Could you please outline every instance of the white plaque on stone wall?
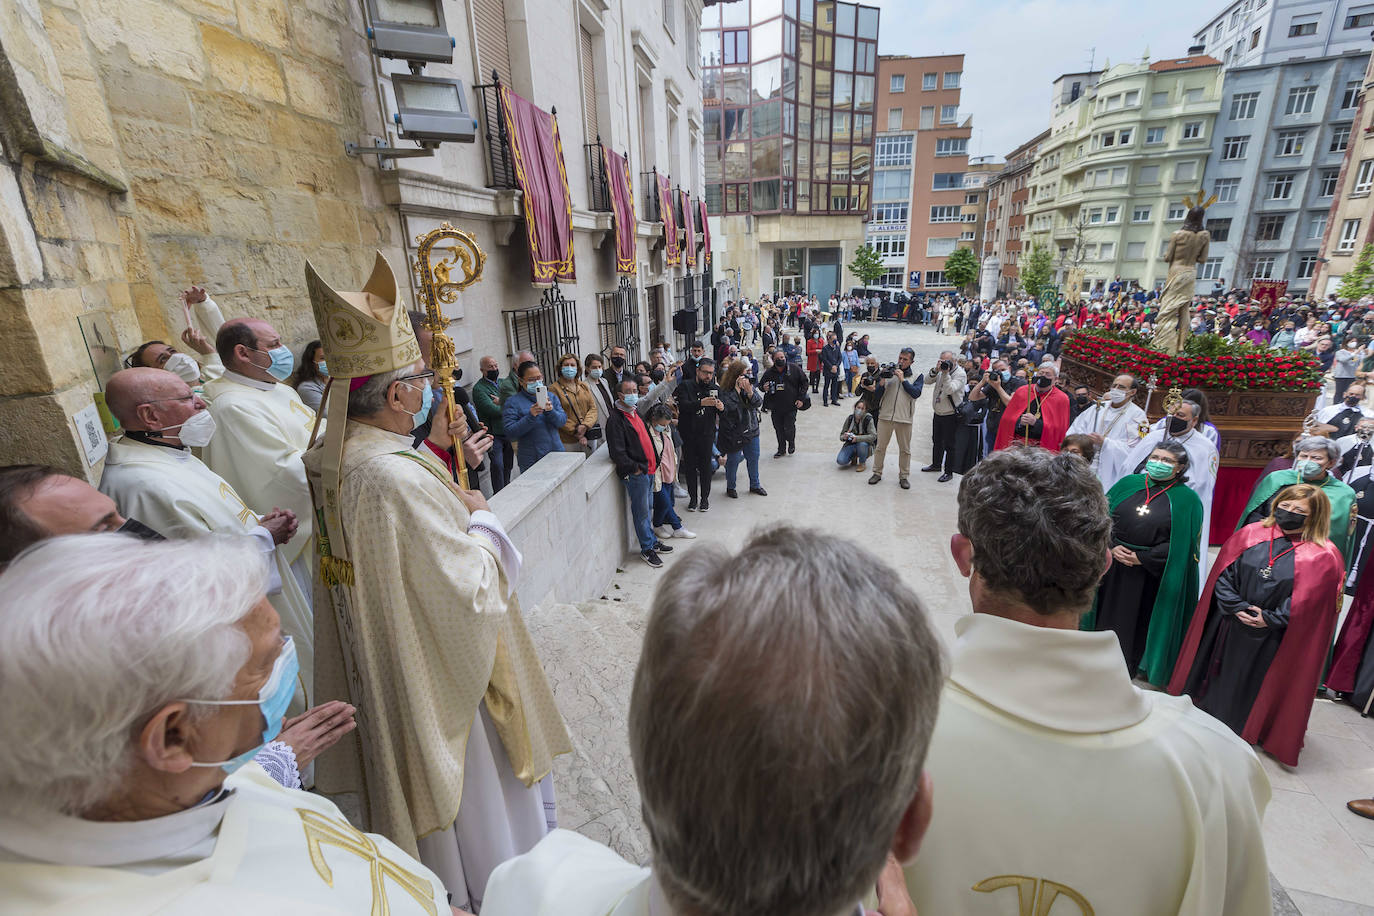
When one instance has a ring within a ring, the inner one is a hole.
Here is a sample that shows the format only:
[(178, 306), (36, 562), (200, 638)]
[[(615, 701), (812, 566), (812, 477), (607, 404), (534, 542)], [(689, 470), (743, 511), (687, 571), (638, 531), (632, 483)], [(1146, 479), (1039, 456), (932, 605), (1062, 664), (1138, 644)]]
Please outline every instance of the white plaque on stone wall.
[(87, 465), (93, 467), (104, 458), (108, 450), (108, 441), (105, 434), (98, 409), (95, 404), (90, 404), (73, 416), (73, 422), (83, 447)]

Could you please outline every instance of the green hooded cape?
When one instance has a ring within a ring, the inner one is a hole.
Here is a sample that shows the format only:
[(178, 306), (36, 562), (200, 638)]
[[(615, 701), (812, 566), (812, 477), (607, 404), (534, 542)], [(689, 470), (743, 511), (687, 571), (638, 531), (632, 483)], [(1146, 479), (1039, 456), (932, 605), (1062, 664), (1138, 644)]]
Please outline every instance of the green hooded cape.
[[(1187, 486), (1172, 486), (1165, 493), (1170, 506), (1171, 521), (1168, 557), (1154, 604), (1138, 673), (1149, 683), (1162, 686), (1169, 681), (1199, 594), (1198, 557), (1203, 511), (1199, 496)], [(1110, 509), (1113, 513), (1125, 499), (1145, 488), (1147, 477), (1143, 473), (1122, 478), (1107, 494)], [(1080, 621), (1080, 630), (1094, 630), (1098, 604), (1095, 597), (1093, 608)]]
[[(1356, 498), (1355, 490), (1328, 472), (1321, 487), (1331, 503), (1331, 522), (1329, 539), (1341, 553), (1348, 573), (1350, 566), (1350, 543), (1353, 527), (1352, 511)], [(1258, 483), (1238, 521), (1237, 530), (1244, 526), (1245, 520), (1258, 506), (1284, 488), (1303, 482), (1295, 469), (1284, 469), (1269, 474)]]

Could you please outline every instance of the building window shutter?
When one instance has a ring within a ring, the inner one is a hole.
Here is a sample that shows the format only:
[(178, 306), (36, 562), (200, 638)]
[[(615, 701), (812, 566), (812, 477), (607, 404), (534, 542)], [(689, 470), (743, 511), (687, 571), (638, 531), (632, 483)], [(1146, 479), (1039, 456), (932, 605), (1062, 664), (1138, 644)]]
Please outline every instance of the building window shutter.
[(474, 33), (476, 38), (479, 78), (479, 82), (485, 82), (490, 79), (491, 72), (495, 70), (503, 84), (512, 85), (511, 69), (504, 0), (473, 0)]
[(597, 102), (597, 90), (595, 78), (595, 64), (593, 40), (591, 33), (585, 27), (579, 27), (584, 123), (584, 142), (593, 143), (599, 134)]

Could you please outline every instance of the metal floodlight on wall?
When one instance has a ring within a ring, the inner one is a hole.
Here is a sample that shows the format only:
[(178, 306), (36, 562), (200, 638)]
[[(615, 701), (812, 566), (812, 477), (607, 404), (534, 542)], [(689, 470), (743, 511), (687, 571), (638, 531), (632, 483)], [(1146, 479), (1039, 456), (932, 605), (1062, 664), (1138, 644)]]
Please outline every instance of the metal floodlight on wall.
[(397, 109), (393, 117), (402, 138), (423, 143), (455, 142), (468, 143), (476, 142), (477, 124), (467, 109), (463, 83), (455, 78), (439, 78), (410, 75), (394, 74), (391, 79), (396, 98)]
[(428, 63), (452, 63), (455, 40), (448, 32), (443, 11), (443, 0), (366, 0), (369, 19), (368, 37), (372, 44), (373, 53), (381, 57), (406, 60), (414, 71)]

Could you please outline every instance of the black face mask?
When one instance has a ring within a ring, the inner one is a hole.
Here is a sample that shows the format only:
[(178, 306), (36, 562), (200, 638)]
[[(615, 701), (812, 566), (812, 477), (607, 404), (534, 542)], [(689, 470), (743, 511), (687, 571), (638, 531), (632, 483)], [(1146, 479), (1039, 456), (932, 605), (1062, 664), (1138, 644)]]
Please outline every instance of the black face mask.
[(1344, 403), (1349, 407), (1357, 407), (1360, 401), (1360, 398), (1351, 396), (1352, 397), (1344, 397)]
[(1042, 390), (1047, 390), (1053, 386), (1053, 382), (1051, 379), (1044, 377), (1037, 377), (1035, 381), (1036, 387)]
[(610, 362), (616, 369), (620, 369), (624, 367), (625, 363), (625, 359), (620, 357), (611, 357)]
[(1179, 436), (1187, 431), (1187, 419), (1176, 417), (1170, 417), (1168, 424), (1167, 430), (1171, 436)]
[(1087, 406), (1090, 400), (1088, 396), (1084, 395), (1080, 395), (1075, 398), (1079, 406)]
[(155, 541), (166, 540), (164, 536), (134, 518), (128, 518), (122, 526), (117, 530), (121, 533), (127, 533), (144, 540)]
[(1303, 528), (1307, 521), (1307, 516), (1288, 510), (1279, 508), (1274, 511), (1274, 516), (1277, 524), (1280, 529), (1286, 531), (1299, 531)]
[(484, 377), (488, 380), (494, 382), (498, 381), (500, 377), (499, 369), (491, 369), (484, 372)]

